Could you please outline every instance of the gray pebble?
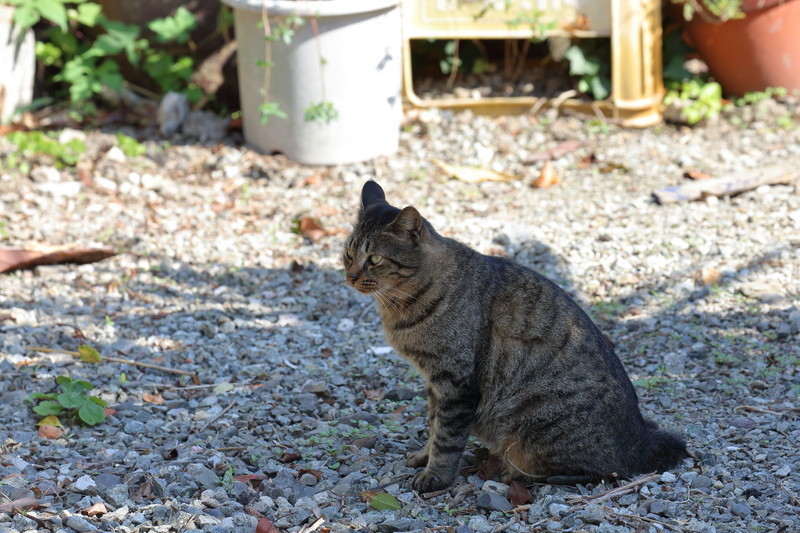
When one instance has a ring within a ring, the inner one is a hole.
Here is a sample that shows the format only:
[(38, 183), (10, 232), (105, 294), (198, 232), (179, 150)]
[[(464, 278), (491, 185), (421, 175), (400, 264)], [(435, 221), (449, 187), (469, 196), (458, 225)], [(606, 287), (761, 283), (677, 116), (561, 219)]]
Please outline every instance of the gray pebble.
[(490, 511), (509, 511), (514, 508), (506, 497), (498, 493), (494, 492), (480, 491), (477, 497), (476, 504), (478, 508)]
[(66, 520), (66, 525), (72, 529), (79, 533), (84, 533), (98, 530), (97, 527), (84, 518), (76, 515), (71, 515)]

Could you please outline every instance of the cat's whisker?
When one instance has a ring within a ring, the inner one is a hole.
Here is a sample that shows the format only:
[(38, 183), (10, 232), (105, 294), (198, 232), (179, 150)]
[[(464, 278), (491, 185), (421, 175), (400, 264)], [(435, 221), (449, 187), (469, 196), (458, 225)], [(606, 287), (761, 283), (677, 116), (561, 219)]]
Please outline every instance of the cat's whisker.
[(377, 297), (389, 307), (390, 307), (398, 314), (405, 319), (405, 314), (404, 310), (397, 300), (390, 294), (388, 292), (386, 288), (379, 288), (374, 291)]

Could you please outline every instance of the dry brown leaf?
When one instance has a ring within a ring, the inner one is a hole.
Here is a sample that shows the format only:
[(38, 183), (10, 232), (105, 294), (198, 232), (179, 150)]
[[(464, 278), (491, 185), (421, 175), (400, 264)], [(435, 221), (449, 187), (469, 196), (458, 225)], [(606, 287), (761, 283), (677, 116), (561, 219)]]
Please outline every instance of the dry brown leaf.
[(713, 177), (709, 174), (701, 171), (695, 170), (689, 170), (684, 173), (684, 178), (694, 180), (703, 180), (710, 179)]
[(64, 431), (60, 428), (56, 426), (47, 425), (39, 426), (38, 435), (42, 438), (54, 440), (59, 438), (63, 435)]
[(107, 407), (104, 408), (105, 416), (108, 417), (113, 415), (117, 412), (115, 409)]
[(546, 161), (543, 165), (539, 176), (532, 184), (533, 187), (538, 188), (548, 188), (561, 182), (550, 161)]
[(142, 399), (144, 402), (151, 403), (157, 405), (164, 405), (164, 399), (161, 395), (157, 393), (153, 394), (147, 393), (142, 393)]
[(711, 267), (701, 269), (697, 274), (695, 278), (698, 285), (707, 286), (717, 284), (721, 279), (721, 273), (715, 267)]
[(264, 517), (259, 518), (255, 533), (280, 533), (279, 531), (269, 519)]
[(256, 482), (260, 482), (267, 478), (266, 474), (261, 474), (255, 473), (257, 474), (247, 474), (234, 476), (233, 480), (240, 481), (246, 483), (251, 481)]
[(314, 476), (318, 481), (322, 479), (323, 478), (323, 474), (319, 471), (314, 469), (302, 469), (298, 471), (298, 476), (302, 476), (303, 474), (308, 473)]
[(16, 509), (21, 510), (27, 510), (37, 508), (40, 506), (40, 501), (37, 499), (28, 497), (19, 499), (6, 503), (0, 504), (0, 512), (9, 513)]
[(84, 514), (88, 516), (92, 516), (101, 515), (108, 513), (107, 509), (103, 502), (99, 502), (83, 510)]
[(285, 464), (289, 463), (294, 462), (302, 458), (301, 454), (290, 452), (291, 453), (287, 453), (280, 457), (279, 461)]
[(470, 183), (475, 183), (488, 181), (501, 182), (506, 182), (518, 180), (518, 176), (504, 173), (485, 168), (462, 166), (454, 166), (436, 159), (431, 159), (432, 163), (439, 167), (449, 176)]
[(327, 233), (315, 218), (307, 217), (303, 217), (299, 219), (299, 231), (302, 236), (314, 242), (316, 242), (327, 234)]
[(512, 481), (509, 488), (508, 493), (509, 501), (516, 507), (533, 502), (533, 498), (527, 487), (526, 487), (517, 481)]
[(560, 28), (567, 32), (582, 31), (591, 31), (591, 21), (586, 15), (582, 13), (578, 13), (573, 21), (567, 22), (562, 22), (559, 24)]
[(83, 264), (95, 262), (117, 255), (117, 251), (110, 247), (98, 248), (83, 248), (68, 246), (57, 246), (42, 244), (32, 244), (24, 248), (0, 248), (0, 273), (32, 268), (36, 266), (68, 263)]
[(322, 174), (318, 173), (310, 176), (306, 177), (304, 181), (306, 186), (311, 186), (318, 185), (322, 180)]
[(235, 51), (237, 46), (237, 41), (231, 40), (223, 45), (221, 48), (206, 58), (197, 68), (191, 78), (191, 81), (197, 85), (207, 96), (211, 96), (215, 94), (224, 81), (223, 67), (228, 60)]

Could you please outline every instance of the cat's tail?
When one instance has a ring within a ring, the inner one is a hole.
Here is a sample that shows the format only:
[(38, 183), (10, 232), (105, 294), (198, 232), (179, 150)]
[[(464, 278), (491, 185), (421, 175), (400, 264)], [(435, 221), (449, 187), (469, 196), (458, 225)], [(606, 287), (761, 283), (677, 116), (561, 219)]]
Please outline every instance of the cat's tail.
[(647, 434), (645, 448), (639, 468), (639, 472), (662, 472), (676, 466), (684, 459), (691, 456), (687, 448), (686, 443), (679, 435), (659, 428), (655, 422), (646, 419), (645, 424)]

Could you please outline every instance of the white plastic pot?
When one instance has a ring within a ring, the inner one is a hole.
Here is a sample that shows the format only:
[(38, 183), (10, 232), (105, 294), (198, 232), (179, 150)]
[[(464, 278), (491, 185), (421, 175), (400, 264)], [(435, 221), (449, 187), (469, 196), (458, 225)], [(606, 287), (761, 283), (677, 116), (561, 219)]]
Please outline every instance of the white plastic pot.
[[(398, 147), (401, 112), (401, 20), (398, 0), (221, 0), (234, 9), (240, 93), (245, 140), (268, 154), (279, 152), (293, 160), (304, 164), (327, 165), (353, 162), (393, 153)], [(303, 17), (304, 23), (296, 29), (288, 44), (279, 39), (273, 42), (265, 40), (264, 16), (273, 32), (290, 16)], [(311, 104), (330, 101), (339, 116), (331, 121), (306, 120), (306, 111)], [(265, 102), (275, 103), (287, 117), (270, 116), (266, 125), (262, 124), (259, 108)], [(265, 60), (271, 61), (271, 67), (258, 66)]]
[(35, 44), (33, 32), (28, 28), (22, 35), (18, 28), (13, 26), (13, 19), (14, 7), (9, 5), (0, 5), (0, 124), (10, 120), (17, 108), (28, 104), (32, 101), (35, 69)]

